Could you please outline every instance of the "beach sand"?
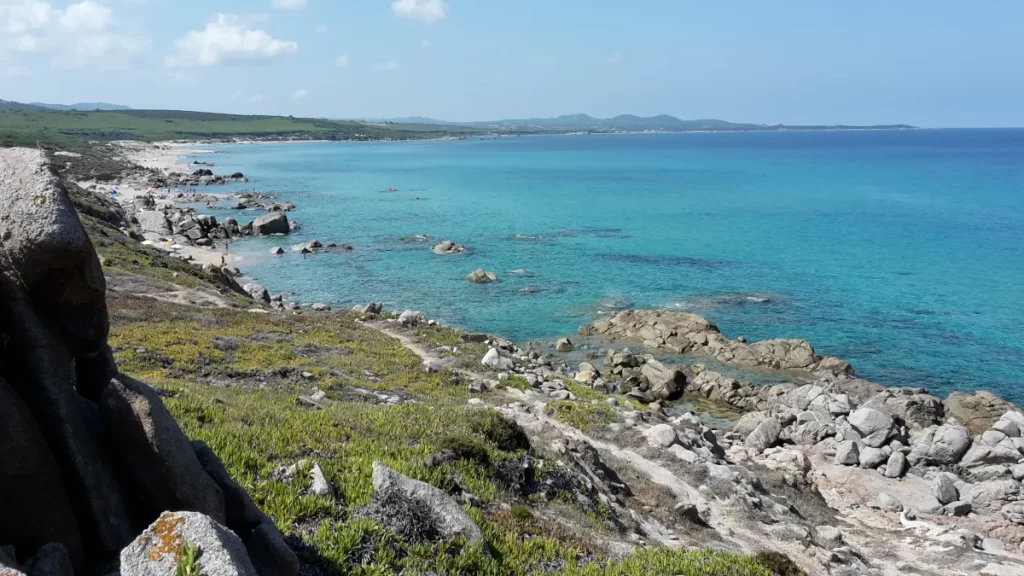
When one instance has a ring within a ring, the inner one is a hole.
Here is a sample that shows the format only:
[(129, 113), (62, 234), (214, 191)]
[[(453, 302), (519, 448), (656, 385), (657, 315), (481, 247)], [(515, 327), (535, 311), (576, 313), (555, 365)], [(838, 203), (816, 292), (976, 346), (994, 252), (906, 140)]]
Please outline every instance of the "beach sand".
[[(165, 174), (192, 172), (191, 167), (181, 160), (186, 151), (189, 155), (199, 154), (213, 154), (212, 150), (196, 149), (192, 143), (172, 142), (147, 143), (130, 141), (114, 142), (129, 161), (146, 168), (157, 170)], [(98, 182), (89, 180), (76, 182), (80, 187), (102, 195), (108, 195), (110, 189), (115, 189), (118, 203), (125, 207), (128, 213), (133, 212), (133, 199), (150, 193), (159, 194), (145, 180), (128, 178), (112, 182)], [(170, 243), (165, 243), (154, 240), (153, 246), (170, 252), (183, 259), (190, 260), (200, 266), (207, 264), (221, 266), (223, 256), (227, 267), (235, 267), (241, 261), (241, 257), (226, 253), (223, 242), (211, 247), (181, 245), (181, 249), (172, 249)], [(157, 198), (157, 208), (171, 207), (176, 204), (171, 198), (161, 199)], [(203, 191), (212, 196), (222, 195)]]

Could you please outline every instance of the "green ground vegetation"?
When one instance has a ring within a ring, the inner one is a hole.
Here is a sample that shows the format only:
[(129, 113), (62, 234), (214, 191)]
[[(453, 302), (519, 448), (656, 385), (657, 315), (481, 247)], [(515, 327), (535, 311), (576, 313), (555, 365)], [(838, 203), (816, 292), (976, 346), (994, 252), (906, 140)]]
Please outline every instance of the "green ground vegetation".
[[(128, 297), (109, 300), (112, 327), (110, 342), (121, 371), (156, 386), (173, 415), (192, 438), (208, 443), (232, 474), (287, 534), (307, 546), (304, 560), (317, 563), (329, 574), (380, 574), (405, 573), (521, 575), (547, 573), (574, 575), (664, 574), (701, 575), (771, 575), (758, 560), (720, 552), (649, 549), (617, 562), (530, 510), (562, 505), (558, 501), (518, 500), (496, 481), (496, 468), (503, 461), (522, 457), (530, 448), (520, 428), (488, 408), (467, 408), (468, 390), (450, 374), (425, 372), (419, 358), (392, 338), (362, 324), (350, 313), (315, 314), (257, 313), (231, 309), (205, 309)], [(371, 501), (371, 467), (377, 460), (407, 475), (446, 489), (454, 483), (479, 498), (482, 507), (465, 507), (484, 530), (492, 555), (452, 542), (441, 544), (410, 544), (369, 520), (352, 518), (352, 511)], [(309, 480), (277, 480), (273, 471), (302, 461), (317, 461), (340, 494), (336, 501), (304, 494)], [(301, 406), (295, 399), (318, 388), (327, 393), (319, 410)], [(612, 410), (600, 404), (570, 403), (588, 417), (578, 423), (585, 428), (592, 411)], [(430, 464), (431, 456), (446, 451), (455, 456), (438, 465)], [(401, 399), (397, 404), (381, 401), (380, 395)]]
[(480, 134), (479, 130), (456, 126), (373, 124), (349, 121), (275, 116), (258, 116), (163, 110), (90, 111), (62, 111), (27, 109), (0, 109), (0, 146), (33, 146), (39, 144), (61, 146), (93, 141), (134, 140), (147, 141), (245, 138), (250, 139), (401, 140)]

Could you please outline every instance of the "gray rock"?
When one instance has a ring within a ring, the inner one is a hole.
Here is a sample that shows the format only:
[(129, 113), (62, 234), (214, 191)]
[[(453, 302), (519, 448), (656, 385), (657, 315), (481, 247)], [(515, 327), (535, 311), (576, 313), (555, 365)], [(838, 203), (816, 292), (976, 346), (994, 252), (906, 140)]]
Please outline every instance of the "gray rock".
[(836, 449), (834, 464), (848, 466), (855, 466), (859, 465), (859, 447), (857, 443), (853, 441), (842, 441)]
[(4, 334), (18, 336), (5, 341), (3, 355), (12, 363), (4, 372), (20, 374), (21, 381), (13, 383), (36, 421), (60, 469), (66, 492), (77, 496), (71, 501), (81, 531), (92, 535), (92, 550), (99, 555), (116, 553), (131, 539), (133, 531), (114, 471), (87, 422), (82, 410), (84, 398), (94, 403), (113, 372), (113, 362), (105, 342), (109, 327), (106, 304), (106, 283), (100, 263), (65, 189), (40, 149), (0, 148), (0, 235), (3, 246), (0, 261), (0, 325)]
[(490, 348), (481, 361), (482, 365), (500, 370), (510, 370), (514, 367), (514, 363), (511, 359), (503, 357), (496, 348)]
[(382, 496), (390, 493), (424, 504), (433, 514), (437, 531), (442, 538), (464, 537), (470, 546), (474, 546), (485, 543), (482, 531), (453, 498), (441, 490), (423, 482), (411, 479), (377, 462), (373, 462), (372, 483), (375, 491)]
[(831, 550), (843, 544), (843, 538), (840, 530), (832, 526), (823, 525), (819, 526), (815, 529), (814, 538), (815, 543), (823, 548)]
[(278, 234), (288, 234), (290, 230), (287, 216), (282, 212), (270, 212), (255, 219), (252, 223), (252, 228), (255, 234), (265, 235)]
[(848, 422), (860, 434), (866, 446), (878, 448), (885, 443), (893, 424), (892, 418), (884, 407), (872, 407), (864, 406), (850, 414)]
[(957, 463), (971, 445), (971, 438), (966, 428), (955, 424), (945, 424), (933, 430), (929, 430), (915, 439), (909, 460), (912, 464), (949, 465)]
[(140, 232), (149, 232), (164, 235), (168, 235), (172, 233), (171, 227), (165, 215), (162, 211), (154, 210), (144, 210), (136, 213), (136, 218), (139, 223)]
[(658, 424), (645, 431), (644, 436), (651, 445), (657, 447), (667, 448), (677, 443), (678, 440), (676, 431), (673, 427), (667, 424)]
[(881, 510), (889, 512), (897, 512), (903, 509), (902, 503), (894, 496), (886, 492), (880, 492), (877, 498), (877, 504)]
[(179, 552), (185, 543), (202, 551), (198, 561), (202, 576), (257, 576), (243, 543), (235, 534), (207, 516), (194, 512), (166, 512), (120, 553), (121, 576), (174, 576)]
[(329, 498), (333, 500), (335, 497), (335, 491), (333, 486), (327, 478), (319, 464), (314, 464), (309, 473), (311, 484), (309, 490), (310, 495)]
[(270, 294), (264, 286), (254, 283), (248, 283), (243, 286), (243, 290), (251, 296), (255, 300), (268, 303), (271, 301)]
[[(987, 446), (980, 443), (973, 443), (960, 460), (960, 465), (969, 468), (994, 465), (1009, 465), (1016, 464), (1021, 457), (1021, 453), (1012, 448), (1000, 445), (994, 446)], [(1003, 435), (1000, 431), (994, 434)]]
[(567, 338), (561, 338), (556, 341), (555, 345), (556, 351), (563, 353), (571, 352), (574, 348), (572, 342)]
[(956, 501), (959, 497), (959, 492), (949, 475), (942, 473), (935, 477), (931, 484), (932, 494), (940, 504), (945, 504)]
[(754, 450), (759, 453), (772, 446), (778, 441), (782, 428), (781, 424), (775, 416), (770, 416), (761, 422), (750, 435), (748, 435), (744, 442), (745, 446)]
[(1020, 502), (1008, 503), (1001, 509), (1001, 513), (1004, 518), (1009, 521), (1019, 525), (1024, 525), (1024, 503)]
[(754, 411), (745, 413), (737, 422), (733, 428), (733, 432), (739, 436), (746, 437), (756, 429), (759, 424), (769, 417), (768, 413), (764, 411)]
[(945, 505), (943, 510), (946, 515), (958, 517), (967, 516), (970, 512), (972, 507), (970, 502), (966, 501), (955, 501)]
[(315, 311), (323, 312), (332, 310), (328, 304), (324, 303), (313, 303), (310, 308)]
[(192, 446), (200, 465), (221, 490), (224, 498), (226, 526), (246, 542), (251, 532), (263, 522), (269, 522), (268, 518), (261, 512), (249, 495), (229, 474), (218, 457), (205, 443), (198, 441), (193, 441)]
[(400, 325), (407, 326), (416, 326), (425, 323), (426, 319), (423, 313), (418, 311), (404, 310), (397, 320)]
[(982, 550), (989, 552), (1005, 552), (1005, 545), (1001, 540), (993, 538), (984, 538), (982, 542)]
[(822, 395), (824, 391), (820, 386), (814, 385), (804, 385), (789, 391), (779, 399), (779, 403), (799, 411), (805, 411), (815, 399)]
[(887, 453), (881, 449), (865, 446), (859, 450), (859, 463), (861, 468), (874, 469), (881, 465), (887, 461)]
[(686, 385), (686, 375), (680, 370), (669, 367), (656, 360), (648, 360), (641, 368), (641, 374), (647, 378), (650, 385), (650, 393), (659, 400), (672, 401), (678, 399), (683, 395)]
[(224, 501), (222, 491), (204, 470), (197, 458), (190, 442), (164, 406), (158, 394), (149, 386), (128, 377), (121, 376), (109, 383), (100, 400), (99, 407), (122, 478), (131, 480), (136, 495), (135, 508), (146, 517), (155, 517), (165, 510), (199, 510), (220, 522), (225, 520)]
[(907, 460), (905, 455), (900, 451), (895, 451), (890, 456), (887, 461), (883, 474), (889, 478), (901, 478), (907, 469)]
[(270, 254), (275, 255), (281, 255), (285, 253), (283, 249), (280, 247), (275, 247), (270, 249)]

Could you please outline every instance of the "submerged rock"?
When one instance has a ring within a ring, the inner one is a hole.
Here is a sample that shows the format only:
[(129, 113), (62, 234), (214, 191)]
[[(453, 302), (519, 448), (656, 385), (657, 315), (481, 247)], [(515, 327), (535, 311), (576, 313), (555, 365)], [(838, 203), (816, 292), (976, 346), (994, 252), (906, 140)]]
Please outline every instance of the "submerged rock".
[(466, 250), (465, 245), (457, 244), (450, 240), (445, 240), (432, 247), (431, 251), (435, 254), (440, 255), (449, 255), (462, 253)]

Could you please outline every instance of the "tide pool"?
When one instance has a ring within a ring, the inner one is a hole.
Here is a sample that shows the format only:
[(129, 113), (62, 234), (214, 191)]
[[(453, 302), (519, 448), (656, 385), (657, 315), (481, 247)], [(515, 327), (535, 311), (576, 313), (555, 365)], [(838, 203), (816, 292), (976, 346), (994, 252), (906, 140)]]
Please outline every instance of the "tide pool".
[[(1024, 130), (921, 130), (913, 131), (725, 133), (521, 137), (456, 141), (273, 144), (216, 147), (217, 153), (185, 158), (215, 162), (215, 173), (245, 172), (250, 183), (209, 190), (217, 192), (254, 188), (297, 204), (288, 217), (302, 223), (302, 231), (287, 238), (245, 239), (232, 245), (244, 273), (276, 292), (294, 292), (296, 300), (346, 306), (379, 299), (389, 308), (416, 308), (445, 323), (522, 340), (569, 335), (600, 312), (622, 306), (675, 308), (697, 312), (714, 321), (729, 338), (807, 337), (819, 352), (850, 360), (860, 376), (888, 385), (925, 386), (941, 396), (953, 390), (990, 389), (1022, 404), (1024, 394)], [(355, 251), (271, 257), (267, 250), (313, 239), (354, 245)], [(428, 248), (446, 238), (470, 247), (466, 255), (436, 256)], [(478, 266), (498, 274), (499, 283), (474, 285), (463, 278)], [(260, 212), (215, 210), (217, 217), (233, 216), (244, 223)], [(426, 243), (408, 239), (411, 235), (428, 235)]]

